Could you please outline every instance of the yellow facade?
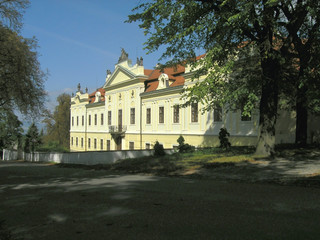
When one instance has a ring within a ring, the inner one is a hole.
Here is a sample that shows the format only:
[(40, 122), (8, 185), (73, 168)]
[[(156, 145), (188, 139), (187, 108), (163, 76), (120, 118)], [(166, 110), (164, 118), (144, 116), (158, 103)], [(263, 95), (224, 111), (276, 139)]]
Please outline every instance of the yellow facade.
[[(185, 142), (197, 147), (219, 146), (218, 134), (221, 127), (226, 127), (230, 135), (230, 141), (233, 146), (250, 145), (255, 145), (257, 140), (259, 116), (258, 111), (254, 112), (250, 119), (242, 119), (240, 111), (232, 111), (226, 112), (222, 110), (220, 119), (214, 111), (203, 113), (199, 110), (203, 107), (200, 103), (192, 107), (178, 108), (176, 106), (185, 102), (181, 97), (181, 91), (192, 84), (190, 77), (190, 69), (187, 67), (175, 72), (174, 70), (161, 72), (154, 70), (144, 69), (141, 58), (134, 66), (128, 58), (124, 50), (112, 74), (109, 70), (103, 87), (92, 94), (82, 93), (80, 89), (71, 100), (71, 114), (70, 147), (71, 151), (96, 151), (142, 149), (152, 148), (155, 142), (159, 141), (165, 148), (173, 148), (178, 145), (177, 140), (180, 135), (184, 136)], [(276, 138), (277, 143), (294, 142), (295, 116), (289, 113), (280, 115), (283, 121), (278, 121), (277, 130), (278, 138)]]

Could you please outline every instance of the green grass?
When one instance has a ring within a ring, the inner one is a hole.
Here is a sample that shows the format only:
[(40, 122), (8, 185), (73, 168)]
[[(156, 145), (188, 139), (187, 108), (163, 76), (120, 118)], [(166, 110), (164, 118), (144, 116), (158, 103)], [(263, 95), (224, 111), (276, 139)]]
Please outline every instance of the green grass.
[[(203, 168), (209, 168), (218, 166), (226, 166), (226, 164), (233, 165), (240, 162), (252, 162), (255, 160), (250, 156), (253, 152), (253, 148), (240, 148), (235, 147), (225, 150), (218, 148), (203, 149), (190, 153), (177, 153), (160, 157), (153, 156), (131, 159), (120, 160), (113, 164), (109, 165), (81, 166), (82, 168), (89, 169), (94, 169), (98, 170), (102, 169), (130, 173), (140, 173), (162, 175), (179, 175), (186, 172)], [(224, 162), (224, 165), (220, 164)]]
[[(208, 169), (222, 167), (233, 167), (242, 163), (248, 163), (257, 164), (261, 163), (260, 158), (254, 154), (254, 148), (250, 147), (232, 147), (227, 150), (216, 148), (201, 149), (191, 153), (177, 153), (160, 157), (153, 156), (131, 159), (120, 160), (113, 164), (107, 165), (91, 165), (59, 164), (57, 166), (66, 167), (77, 167), (85, 169), (108, 170), (126, 173), (139, 173), (161, 175), (180, 175), (191, 174), (203, 169)], [(304, 148), (306, 149), (298, 148), (284, 148), (277, 151), (276, 156), (280, 156), (293, 161), (298, 161), (307, 157), (309, 159), (315, 159), (320, 157), (320, 150), (316, 148)]]

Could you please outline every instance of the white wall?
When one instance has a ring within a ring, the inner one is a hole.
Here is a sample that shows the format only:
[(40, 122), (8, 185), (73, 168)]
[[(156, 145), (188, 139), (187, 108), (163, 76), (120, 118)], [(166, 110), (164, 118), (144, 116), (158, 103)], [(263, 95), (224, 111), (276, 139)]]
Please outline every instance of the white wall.
[[(108, 151), (102, 152), (104, 151), (94, 152), (82, 152), (60, 153), (43, 153), (35, 152), (34, 154), (30, 153), (22, 153), (22, 159), (26, 161), (35, 162), (52, 162), (59, 163), (82, 164), (86, 165), (105, 164), (112, 164), (118, 160), (123, 159), (136, 158), (146, 156), (152, 156), (154, 152), (153, 150), (124, 150), (120, 151)], [(6, 161), (15, 160), (19, 160), (17, 151), (4, 149), (3, 152), (3, 160)], [(168, 154), (174, 153), (174, 150), (168, 149), (164, 151)]]

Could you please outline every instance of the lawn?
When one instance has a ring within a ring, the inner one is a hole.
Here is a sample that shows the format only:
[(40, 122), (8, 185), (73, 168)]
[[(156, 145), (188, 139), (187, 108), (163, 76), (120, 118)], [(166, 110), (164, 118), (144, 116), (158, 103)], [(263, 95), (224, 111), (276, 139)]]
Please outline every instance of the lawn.
[[(218, 148), (201, 149), (191, 153), (176, 153), (159, 157), (153, 156), (138, 158), (120, 160), (113, 164), (109, 165), (80, 166), (83, 168), (94, 169), (102, 169), (125, 172), (128, 173), (141, 173), (161, 175), (180, 175), (186, 172), (194, 171), (203, 168), (208, 168), (231, 165), (231, 166), (237, 163), (244, 162), (255, 162), (256, 160), (253, 156), (254, 148), (248, 147), (231, 147), (230, 149), (226, 150)], [(74, 165), (60, 164), (64, 167), (79, 167)]]
[[(164, 176), (183, 176), (188, 175), (201, 176), (205, 173), (207, 174), (212, 173), (216, 175), (221, 174), (229, 175), (233, 173), (246, 173), (251, 176), (256, 171), (262, 171), (264, 170), (275, 173), (273, 174), (280, 173), (270, 167), (266, 167), (266, 162), (271, 161), (277, 162), (280, 159), (285, 159), (291, 162), (292, 164), (302, 162), (307, 159), (312, 160), (316, 160), (320, 158), (320, 151), (318, 147), (313, 147), (301, 148), (289, 146), (279, 146), (273, 159), (265, 159), (257, 157), (254, 153), (254, 147), (232, 147), (227, 150), (219, 148), (198, 149), (197, 151), (190, 153), (176, 153), (159, 157), (154, 156), (120, 160), (113, 164), (107, 165), (90, 165), (58, 164), (62, 167), (66, 167), (70, 168), (79, 167), (84, 169), (105, 170), (109, 170), (120, 173), (137, 173)], [(318, 182), (319, 175), (317, 171), (316, 176), (307, 176), (307, 180), (313, 179)]]

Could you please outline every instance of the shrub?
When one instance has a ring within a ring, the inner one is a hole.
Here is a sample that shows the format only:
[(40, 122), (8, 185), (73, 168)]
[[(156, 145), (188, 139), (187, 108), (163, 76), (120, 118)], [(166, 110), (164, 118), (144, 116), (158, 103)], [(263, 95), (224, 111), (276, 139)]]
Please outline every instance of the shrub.
[(181, 134), (180, 136), (177, 140), (177, 141), (179, 144), (178, 148), (179, 152), (180, 153), (193, 152), (195, 151), (195, 147), (186, 143), (186, 144), (184, 143), (185, 141), (184, 137)]
[(70, 150), (66, 148), (61, 145), (56, 141), (49, 141), (48, 143), (37, 148), (37, 151), (42, 152), (70, 152)]
[(226, 128), (221, 128), (219, 133), (220, 147), (221, 148), (222, 148), (226, 149), (231, 147), (231, 143), (230, 143), (228, 138), (230, 135), (227, 130)]
[(164, 156), (165, 154), (165, 152), (162, 144), (160, 144), (157, 140), (154, 145), (154, 155), (157, 156)]

